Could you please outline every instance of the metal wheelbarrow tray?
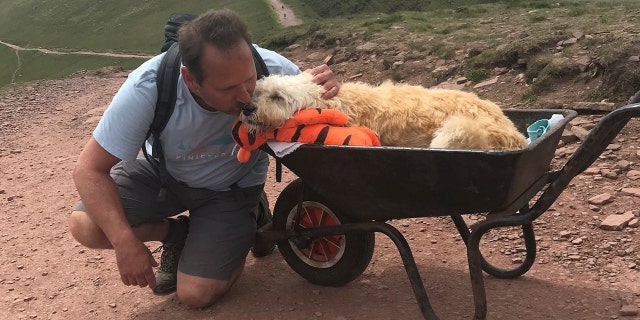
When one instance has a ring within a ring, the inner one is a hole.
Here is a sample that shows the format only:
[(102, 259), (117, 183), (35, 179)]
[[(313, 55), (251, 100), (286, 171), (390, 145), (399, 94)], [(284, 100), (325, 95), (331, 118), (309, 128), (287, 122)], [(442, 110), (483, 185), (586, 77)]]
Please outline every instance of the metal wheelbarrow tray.
[[(454, 150), (387, 147), (360, 147), (305, 145), (278, 160), (300, 178), (287, 186), (279, 196), (274, 208), (274, 226), (269, 230), (259, 230), (258, 236), (276, 240), (284, 258), (295, 271), (311, 282), (323, 285), (342, 285), (355, 279), (365, 270), (372, 256), (374, 244), (374, 232), (381, 232), (392, 238), (399, 251), (424, 319), (438, 319), (430, 304), (407, 241), (398, 230), (385, 221), (416, 217), (450, 216), (466, 245), (475, 307), (474, 319), (485, 319), (487, 310), (482, 271), (500, 278), (515, 278), (525, 273), (533, 266), (536, 250), (533, 221), (549, 208), (573, 178), (591, 165), (631, 118), (640, 116), (640, 103), (620, 108), (603, 117), (560, 170), (550, 172), (550, 165), (565, 126), (577, 113), (571, 110), (504, 110), (521, 132), (536, 120), (549, 118), (554, 114), (562, 114), (564, 119), (524, 149), (511, 151)], [(490, 265), (480, 253), (479, 246), (481, 236), (491, 229), (509, 226), (522, 226), (527, 256), (521, 265), (507, 270)], [(488, 213), (487, 218), (470, 230), (460, 215), (472, 213)], [(265, 150), (273, 155), (272, 150), (265, 146)]]

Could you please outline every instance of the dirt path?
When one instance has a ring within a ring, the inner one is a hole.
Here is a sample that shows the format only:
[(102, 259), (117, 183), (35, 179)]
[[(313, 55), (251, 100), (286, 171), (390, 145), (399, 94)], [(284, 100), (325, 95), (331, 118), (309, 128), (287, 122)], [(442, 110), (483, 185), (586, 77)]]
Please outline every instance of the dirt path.
[[(256, 260), (249, 256), (245, 270), (236, 287), (219, 303), (212, 307), (200, 310), (184, 307), (174, 295), (156, 297), (147, 288), (127, 287), (120, 282), (113, 252), (83, 248), (72, 239), (67, 230), (66, 218), (78, 197), (71, 178), (71, 172), (78, 155), (103, 111), (127, 75), (123, 73), (99, 78), (89, 74), (63, 81), (48, 81), (32, 83), (0, 97), (0, 212), (4, 212), (0, 235), (0, 319), (179, 319), (183, 318), (206, 319), (422, 319), (397, 249), (387, 237), (377, 235), (373, 261), (359, 278), (343, 287), (335, 288), (312, 285), (291, 270), (277, 251), (264, 259)], [(581, 177), (570, 186), (553, 207), (536, 222), (538, 257), (532, 269), (520, 279), (504, 280), (485, 275), (488, 304), (488, 319), (516, 319), (539, 320), (554, 319), (599, 320), (606, 319), (637, 320), (638, 316), (621, 316), (622, 309), (637, 309), (640, 304), (640, 279), (638, 253), (640, 234), (631, 228), (616, 232), (605, 232), (592, 225), (592, 216), (600, 215), (592, 211), (584, 199), (592, 194), (615, 189), (612, 183), (633, 187), (638, 183), (621, 177), (617, 180)], [(464, 246), (449, 218), (423, 218), (392, 221), (409, 242), (432, 304), (441, 319), (469, 319), (473, 312), (471, 291)], [(489, 235), (482, 252), (486, 257), (509, 264), (523, 255), (518, 249), (517, 230)], [(614, 154), (637, 162), (640, 126), (636, 123), (623, 133), (622, 148), (607, 153), (598, 167), (612, 166), (617, 159)], [(277, 183), (271, 170), (266, 187), (272, 207), (281, 189), (295, 176), (285, 170), (283, 183)], [(605, 212), (637, 210), (637, 199), (619, 195)], [(158, 244), (150, 243), (149, 247), (154, 250)]]
[(112, 57), (135, 58), (142, 58), (147, 59), (153, 57), (152, 55), (132, 54), (128, 54), (108, 52), (82, 51), (64, 52), (58, 51), (42, 48), (26, 48), (22, 47), (2, 41), (0, 41), (0, 44), (7, 46), (17, 51), (38, 51), (47, 54), (65, 55), (72, 54), (84, 55), (105, 56)]
[(299, 25), (303, 23), (303, 21), (297, 17), (293, 11), (290, 7), (279, 0), (269, 0), (269, 2), (276, 13), (281, 24), (286, 27)]

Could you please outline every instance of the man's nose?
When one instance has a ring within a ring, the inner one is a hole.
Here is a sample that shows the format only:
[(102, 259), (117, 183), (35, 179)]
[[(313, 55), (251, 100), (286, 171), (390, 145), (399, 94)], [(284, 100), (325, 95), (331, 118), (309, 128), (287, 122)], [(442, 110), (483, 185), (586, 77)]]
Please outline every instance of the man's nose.
[(243, 115), (248, 116), (249, 116), (254, 113), (257, 108), (254, 104), (247, 103), (249, 104), (245, 104), (242, 108), (242, 111)]
[(246, 85), (243, 85), (239, 87), (239, 91), (237, 94), (238, 101), (244, 103), (249, 103), (251, 100), (251, 94), (248, 89)]

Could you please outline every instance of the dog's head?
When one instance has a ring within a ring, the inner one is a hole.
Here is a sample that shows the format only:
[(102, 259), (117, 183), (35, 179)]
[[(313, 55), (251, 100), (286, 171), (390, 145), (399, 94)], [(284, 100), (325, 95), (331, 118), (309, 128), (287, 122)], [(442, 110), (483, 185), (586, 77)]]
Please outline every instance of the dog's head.
[(243, 107), (239, 118), (246, 126), (249, 131), (253, 133), (258, 132), (264, 132), (280, 128), (286, 120), (292, 118), (293, 114), (301, 109), (312, 108), (316, 107), (323, 91), (322, 86), (312, 83), (312, 76), (306, 72), (295, 76), (273, 75), (269, 76), (257, 81), (251, 102)]

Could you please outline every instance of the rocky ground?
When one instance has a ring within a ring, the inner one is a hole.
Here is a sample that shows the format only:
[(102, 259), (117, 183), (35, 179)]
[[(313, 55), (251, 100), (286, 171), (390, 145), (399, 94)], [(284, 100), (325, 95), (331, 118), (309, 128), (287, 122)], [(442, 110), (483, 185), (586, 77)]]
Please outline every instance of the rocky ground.
[[(96, 123), (124, 78), (125, 72), (84, 72), (66, 80), (34, 82), (4, 91), (0, 97), (0, 208), (3, 214), (0, 238), (0, 319), (76, 319), (92, 317), (103, 319), (172, 319), (176, 318), (251, 319), (421, 319), (420, 313), (396, 248), (385, 236), (377, 235), (373, 260), (365, 272), (356, 280), (343, 287), (331, 288), (312, 285), (291, 270), (278, 252), (260, 260), (249, 257), (243, 276), (232, 292), (216, 306), (200, 310), (184, 307), (174, 295), (155, 297), (145, 288), (126, 287), (120, 283), (112, 252), (86, 249), (75, 242), (67, 231), (66, 218), (78, 197), (70, 177), (74, 162)], [(640, 120), (632, 119), (586, 171), (575, 177), (551, 208), (534, 222), (538, 248), (536, 262), (529, 272), (517, 279), (503, 280), (485, 276), (488, 304), (488, 319), (640, 319), (640, 165)], [(587, 132), (596, 126), (603, 114), (623, 104), (626, 97), (592, 102), (583, 95), (593, 83), (561, 82), (532, 102), (519, 99), (531, 86), (521, 70), (514, 66), (496, 67), (486, 83), (473, 83), (460, 70), (461, 60), (430, 57), (415, 61), (389, 48), (388, 56), (380, 54), (386, 47), (381, 40), (371, 41), (368, 50), (364, 39), (359, 48), (342, 45), (293, 46), (283, 53), (305, 68), (327, 61), (343, 81), (358, 80), (374, 83), (393, 77), (394, 70), (401, 70), (405, 76), (402, 81), (426, 85), (450, 86), (475, 92), (508, 108), (565, 107), (588, 105), (589, 114), (583, 113), (568, 125), (551, 167), (558, 170), (580, 146)], [(414, 218), (389, 222), (400, 230), (409, 242), (436, 313), (444, 319), (467, 319), (473, 314), (471, 289), (464, 245), (449, 218)], [(510, 267), (522, 261), (524, 254), (519, 230), (509, 228), (490, 232), (482, 241), (482, 254), (498, 266)], [(285, 170), (283, 182), (279, 183), (270, 175), (267, 188), (272, 206), (283, 187), (296, 176)], [(447, 66), (459, 66), (438, 81), (433, 79)], [(471, 224), (485, 217), (471, 214), (466, 219)], [(595, 61), (591, 51), (584, 51), (590, 62)], [(149, 247), (154, 250), (159, 243), (150, 243)]]

